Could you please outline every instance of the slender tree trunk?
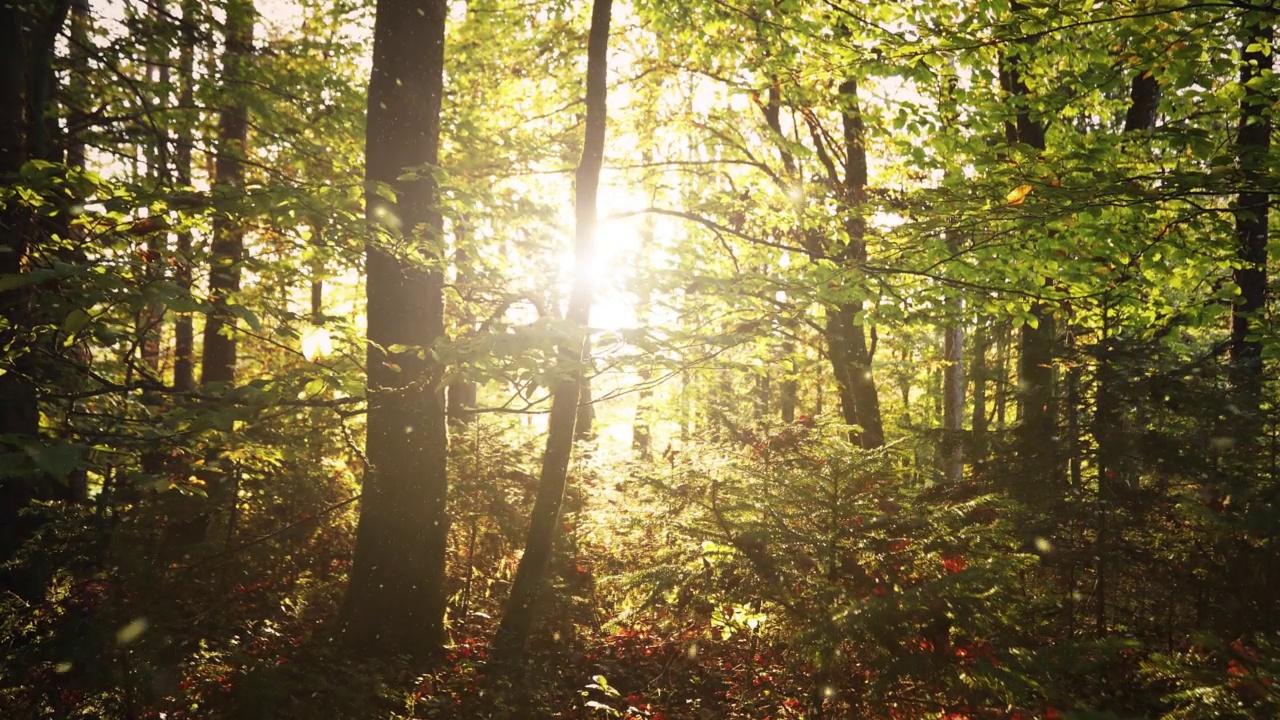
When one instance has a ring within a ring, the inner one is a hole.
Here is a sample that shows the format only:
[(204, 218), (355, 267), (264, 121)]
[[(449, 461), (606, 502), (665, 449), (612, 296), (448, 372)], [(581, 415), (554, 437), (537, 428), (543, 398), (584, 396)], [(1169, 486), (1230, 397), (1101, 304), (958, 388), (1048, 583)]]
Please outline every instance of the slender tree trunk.
[[(1020, 329), (1018, 374), (1020, 409), (1020, 424), (1018, 430), (1018, 452), (1023, 465), (1022, 488), (1039, 492), (1058, 476), (1056, 440), (1057, 409), (1055, 399), (1054, 374), (1056, 329), (1052, 308), (1046, 303), (1037, 301), (1030, 308), (1031, 320)], [(1024, 58), (1006, 55), (1001, 58), (1000, 76), (1005, 94), (1015, 109), (1014, 118), (1005, 124), (1006, 138), (1010, 146), (1021, 145), (1041, 153), (1046, 148), (1044, 124), (1033, 119), (1029, 105), (1031, 95), (1023, 78)], [(1010, 6), (1015, 18), (1026, 8), (1014, 1)], [(1044, 285), (1048, 286), (1051, 281), (1046, 277)]]
[[(884, 433), (881, 419), (878, 394), (872, 371), (872, 356), (863, 327), (857, 323), (864, 309), (862, 300), (838, 303), (828, 321), (827, 338), (832, 362), (841, 362), (844, 367), (835, 369), (846, 420), (858, 427), (857, 440), (866, 449), (880, 448), (884, 443)], [(866, 220), (863, 206), (867, 197), (867, 165), (864, 124), (859, 103), (857, 81), (851, 78), (841, 83), (839, 91), (842, 108), (843, 139), (845, 147), (844, 186), (845, 195), (844, 228), (849, 244), (838, 254), (843, 262), (859, 265), (866, 263)]]
[[(472, 289), (470, 279), (473, 271), (468, 251), (460, 246), (466, 241), (466, 228), (463, 220), (459, 219), (454, 221), (455, 247), (459, 247), (454, 254), (455, 277), (454, 282), (455, 290), (462, 296), (463, 308), (458, 322), (464, 336), (473, 333), (476, 326), (476, 319), (470, 305)], [(457, 428), (476, 420), (475, 408), (478, 400), (478, 386), (475, 381), (460, 377), (450, 384), (447, 390), (447, 414), (452, 427)]]
[[(585, 442), (594, 439), (595, 408), (593, 401), (590, 378), (584, 373), (580, 381), (577, 415), (575, 421), (574, 442)], [(583, 357), (586, 364), (590, 365), (591, 349), (589, 340), (584, 343)]]
[(693, 391), (691, 372), (687, 368), (682, 370), (679, 397), (679, 422), (680, 426), (679, 437), (682, 444), (689, 441), (693, 428), (692, 395)]
[[(794, 365), (795, 345), (789, 340), (784, 340), (781, 345), (781, 351), (783, 358), (781, 365), (784, 375), (780, 384), (780, 415), (783, 423), (792, 423), (795, 419), (798, 389)], [(781, 122), (781, 85), (775, 80), (768, 90), (768, 98), (762, 109), (767, 124), (780, 142), (784, 137)], [(785, 191), (794, 192), (795, 160), (793, 154), (781, 146), (779, 152), (787, 185)]]
[[(180, 79), (179, 104), (181, 108), (177, 129), (174, 158), (174, 173), (176, 184), (185, 191), (192, 186), (193, 148), (195, 131), (194, 110), (194, 51), (200, 12), (200, 0), (182, 0), (182, 41), (179, 53), (179, 75)], [(189, 311), (176, 314), (174, 328), (174, 388), (180, 392), (189, 393), (196, 390), (193, 316)], [(192, 291), (192, 263), (193, 237), (190, 230), (183, 230), (177, 233), (175, 251), (176, 256), (175, 281), (187, 295)]]
[[(646, 387), (638, 393), (638, 398), (632, 425), (632, 451), (636, 459), (647, 462), (652, 459), (652, 442), (650, 422), (652, 411), (652, 390)], [(651, 378), (651, 372), (647, 367), (639, 371), (640, 383), (648, 383)]]
[(963, 328), (956, 318), (944, 330), (943, 409), (943, 466), (945, 479), (949, 482), (960, 482), (963, 472), (963, 425), (965, 390), (963, 359)]
[(761, 374), (755, 376), (754, 409), (756, 423), (762, 425), (767, 424), (770, 413), (772, 389), (771, 380), (767, 369)]
[[(240, 288), (241, 265), (244, 249), (244, 228), (238, 205), (245, 183), (245, 161), (248, 138), (248, 108), (244, 98), (246, 66), (251, 52), (256, 14), (251, 0), (235, 0), (227, 5), (225, 27), (225, 44), (222, 63), (223, 104), (219, 114), (214, 182), (214, 194), (230, 206), (221, 208), (214, 216), (209, 262), (209, 301), (211, 307), (204, 326), (201, 388), (208, 393), (225, 392), (235, 383), (237, 355), (236, 320), (231, 307)], [(208, 503), (174, 535), (179, 544), (208, 541), (218, 514), (225, 505), (234, 506), (236, 501), (229, 491), (229, 467), (217, 468), (217, 451), (211, 451), (206, 459), (212, 471), (208, 476)]]
[[(1099, 636), (1107, 633), (1107, 608), (1110, 574), (1110, 549), (1120, 533), (1113, 530), (1109, 521), (1110, 510), (1117, 497), (1117, 488), (1128, 484), (1123, 472), (1123, 448), (1127, 443), (1118, 388), (1123, 379), (1114, 366), (1110, 298), (1103, 296), (1100, 337), (1097, 350), (1096, 394), (1092, 433), (1096, 444), (1097, 494), (1098, 506), (1096, 540), (1095, 626)], [(1125, 134), (1154, 129), (1161, 92), (1158, 82), (1153, 74), (1139, 71), (1131, 81), (1130, 100), (1124, 130)]]
[[(317, 257), (313, 262), (310, 271), (311, 280), (310, 285), (310, 317), (312, 325), (317, 326), (323, 325), (324, 319), (324, 265), (321, 259)], [(325, 242), (325, 227), (323, 221), (317, 220), (312, 223), (312, 245), (318, 255)]]
[(1007, 411), (1010, 384), (1009, 371), (1011, 363), (1010, 357), (1011, 353), (1010, 325), (1007, 321), (1003, 321), (996, 327), (996, 344), (997, 376), (996, 380), (997, 392), (995, 400), (996, 404), (996, 423), (999, 430), (1003, 431), (1008, 428)]
[(780, 412), (781, 420), (785, 423), (795, 422), (799, 391), (797, 375), (795, 345), (791, 341), (783, 342), (781, 367), (784, 375), (780, 385)]
[(69, 168), (86, 168), (85, 145), (81, 131), (87, 115), (86, 110), (81, 101), (86, 94), (84, 74), (88, 71), (87, 63), (89, 52), (89, 32), (92, 22), (91, 10), (88, 0), (71, 0), (70, 11), (70, 46), (71, 76), (69, 80), (72, 100), (65, 108), (69, 132), (66, 139), (66, 161)]
[(240, 288), (241, 265), (244, 249), (244, 227), (235, 207), (244, 189), (244, 166), (248, 137), (248, 109), (243, 97), (245, 86), (245, 69), (252, 46), (255, 15), (252, 0), (235, 0), (227, 6), (223, 68), (224, 92), (228, 95), (220, 112), (215, 177), (215, 191), (223, 200), (232, 202), (214, 216), (213, 237), (210, 254), (209, 293), (211, 308), (205, 323), (201, 383), (206, 388), (224, 388), (234, 382), (237, 357), (237, 340), (235, 334), (235, 316), (229, 307)]
[(525, 643), (534, 623), (538, 598), (542, 589), (554, 546), (573, 444), (574, 427), (587, 349), (587, 334), (592, 294), (592, 280), (587, 269), (594, 252), (598, 182), (603, 159), (606, 125), (607, 61), (611, 0), (593, 0), (589, 35), (586, 87), (586, 126), (582, 157), (575, 176), (575, 280), (566, 316), (575, 337), (560, 348), (559, 357), (565, 377), (558, 381), (553, 391), (548, 435), (529, 533), (500, 625), (494, 639), (495, 661), (513, 665), (523, 658)]
[(979, 324), (975, 329), (971, 365), (971, 375), (973, 383), (973, 412), (971, 422), (971, 450), (972, 460), (976, 463), (986, 459), (986, 437), (988, 428), (987, 415), (987, 375), (986, 356), (989, 342), (985, 325)]
[[(420, 254), (438, 256), (443, 226), (431, 170), (438, 164), (445, 57), (446, 0), (379, 0), (376, 11), (373, 64), (368, 94), (366, 140), (366, 212), (371, 231), (366, 245), (368, 341), (368, 422), (366, 452), (369, 465), (364, 482), (351, 579), (342, 613), (346, 642), (359, 653), (371, 655), (408, 654), (422, 657), (436, 654), (444, 644), (445, 572), (448, 526), (447, 417), (441, 382), (443, 370), (426, 351), (444, 335), (443, 275), (415, 258)], [(394, 200), (384, 198), (378, 188), (390, 187)]]
[[(169, 103), (168, 89), (170, 77), (167, 41), (156, 39), (161, 35), (155, 31), (165, 22), (166, 0), (151, 0), (148, 4), (149, 17), (143, 31), (151, 36), (150, 42), (160, 46), (148, 49), (146, 77), (149, 88), (153, 92), (162, 116)], [(162, 329), (165, 307), (157, 294), (152, 294), (138, 320), (143, 368), (153, 381), (159, 381), (161, 372)], [(172, 179), (169, 166), (169, 137), (167, 126), (152, 127), (155, 136), (150, 138), (151, 145), (145, 152), (148, 174), (157, 187), (169, 189)], [(157, 230), (148, 236), (144, 253), (147, 265), (145, 275), (149, 284), (164, 281), (167, 262), (167, 232)]]
[(1267, 246), (1269, 226), (1269, 195), (1266, 190), (1271, 133), (1270, 112), (1273, 101), (1264, 84), (1254, 83), (1272, 70), (1273, 10), (1256, 10), (1244, 14), (1242, 23), (1240, 85), (1243, 89), (1236, 147), (1238, 165), (1242, 171), (1245, 187), (1238, 196), (1235, 213), (1236, 254), (1240, 264), (1233, 275), (1240, 294), (1232, 310), (1230, 353), (1238, 399), (1237, 405), (1246, 416), (1242, 440), (1251, 444), (1261, 430), (1260, 406), (1263, 381), (1262, 344), (1257, 334), (1266, 321), (1267, 287)]

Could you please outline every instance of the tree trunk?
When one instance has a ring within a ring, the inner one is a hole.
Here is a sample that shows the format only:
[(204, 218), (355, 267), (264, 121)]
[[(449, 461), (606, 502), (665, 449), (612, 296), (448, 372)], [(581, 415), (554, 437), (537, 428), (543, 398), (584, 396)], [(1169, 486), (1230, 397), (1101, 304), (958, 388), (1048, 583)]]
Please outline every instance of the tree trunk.
[[(857, 322), (864, 309), (862, 300), (837, 304), (835, 315), (838, 328), (834, 338), (843, 346), (838, 354), (844, 357), (845, 368), (843, 372), (837, 371), (837, 380), (847, 382), (847, 394), (853, 403), (853, 414), (859, 429), (858, 438), (863, 448), (872, 449), (884, 446), (884, 436), (877, 390), (872, 371), (872, 356), (863, 327)], [(843, 136), (846, 156), (844, 171), (844, 229), (849, 242), (840, 254), (840, 260), (857, 265), (865, 264), (867, 257), (865, 234), (866, 224), (863, 205), (867, 196), (867, 165), (864, 124), (859, 104), (857, 82), (851, 78), (841, 83), (839, 90), (842, 107)]]
[[(165, 112), (169, 103), (168, 91), (170, 66), (166, 41), (156, 41), (157, 31), (164, 20), (167, 4), (165, 0), (152, 0), (148, 4), (149, 16), (143, 30), (151, 38), (138, 38), (145, 43), (160, 44), (163, 50), (152, 46), (147, 52), (146, 80), (161, 113)], [(159, 381), (161, 368), (162, 330), (165, 308), (157, 293), (152, 295), (138, 320), (143, 369), (152, 381)], [(158, 187), (168, 189), (172, 179), (169, 166), (169, 138), (167, 128), (159, 126), (152, 128), (151, 146), (145, 152), (148, 174)], [(167, 262), (167, 232), (157, 231), (148, 235), (144, 256), (147, 266), (145, 274), (148, 284), (164, 281)]]
[(797, 379), (796, 356), (794, 343), (787, 341), (782, 344), (782, 361), (780, 365), (784, 374), (780, 386), (780, 414), (782, 422), (791, 423), (795, 421), (799, 392), (799, 387)]
[(973, 411), (971, 423), (971, 453), (973, 462), (980, 462), (986, 459), (986, 437), (988, 428), (987, 415), (987, 375), (986, 356), (989, 342), (985, 326), (980, 323), (975, 330), (971, 364), (971, 375), (973, 383)]
[(237, 202), (244, 191), (244, 168), (248, 131), (248, 109), (243, 97), (246, 65), (252, 45), (255, 16), (252, 0), (235, 0), (227, 6), (223, 63), (223, 90), (226, 96), (219, 118), (217, 155), (215, 173), (215, 195), (228, 205), (215, 214), (213, 222), (213, 238), (210, 252), (209, 293), (211, 308), (205, 323), (201, 383), (206, 388), (225, 388), (234, 382), (237, 356), (237, 340), (235, 334), (235, 316), (229, 308), (239, 290), (243, 251), (244, 227), (239, 215)]
[[(352, 572), (342, 612), (345, 640), (357, 653), (369, 655), (407, 654), (422, 657), (437, 654), (445, 639), (444, 629), (448, 483), (446, 407), (441, 389), (442, 369), (426, 351), (444, 335), (443, 275), (415, 257), (439, 257), (443, 228), (432, 171), (438, 163), (447, 1), (379, 0), (376, 11), (373, 64), (367, 101), (366, 156), (366, 215), (371, 230), (366, 244), (368, 368), (367, 460)], [(393, 201), (379, 194), (380, 186), (392, 189)]]
[[(1018, 432), (1018, 451), (1023, 467), (1022, 488), (1040, 490), (1056, 477), (1056, 432), (1057, 412), (1055, 400), (1054, 373), (1056, 328), (1052, 308), (1044, 302), (1036, 301), (1030, 309), (1032, 319), (1020, 328), (1018, 378), (1019, 385), (1020, 421)], [(1033, 119), (1029, 107), (1030, 93), (1022, 75), (1022, 62), (1006, 55), (1001, 57), (1000, 78), (1004, 91), (1014, 109), (1014, 119), (1005, 123), (1006, 139), (1010, 146), (1024, 145), (1038, 152), (1045, 150), (1045, 126)], [(1013, 2), (1010, 7), (1015, 17), (1026, 9), (1019, 3)], [(1047, 287), (1051, 282), (1047, 277), (1044, 282)]]
[[(68, 14), (70, 1), (24, 2), (20, 0), (0, 0), (0, 103), (0, 183), (12, 183), (27, 160), (44, 157), (50, 151), (44, 120), (50, 103), (49, 82), (56, 38)], [(32, 352), (37, 344), (38, 302), (31, 287), (0, 291), (0, 311), (5, 319), (0, 329), (0, 346), (5, 349), (0, 365), (0, 455), (26, 457), (25, 449), (39, 440), (39, 413), (36, 368)], [(20, 476), (11, 470), (0, 478), (0, 565), (9, 560), (35, 528), (19, 514), (35, 498), (57, 492), (56, 482), (32, 469)], [(29, 251), (42, 240), (38, 216), (19, 203), (10, 203), (0, 209), (0, 226), (5, 229), (0, 247), (0, 277), (25, 273)], [(11, 590), (26, 597), (43, 591), (42, 584), (0, 572), (0, 592)]]
[[(579, 397), (577, 402), (578, 406), (573, 437), (575, 442), (586, 442), (595, 438), (595, 407), (593, 403), (591, 381), (584, 373), (580, 381)], [(584, 364), (590, 365), (591, 352), (590, 341), (584, 342), (583, 351)]]
[[(781, 347), (782, 360), (781, 367), (784, 374), (780, 386), (780, 415), (783, 423), (794, 423), (798, 394), (798, 385), (795, 373), (795, 345), (789, 340), (783, 340)], [(783, 130), (781, 126), (781, 86), (776, 80), (769, 88), (767, 103), (762, 106), (767, 126), (772, 130), (778, 141), (784, 140)], [(782, 163), (788, 192), (794, 191), (795, 159), (793, 154), (780, 145), (779, 155)]]
[[(1096, 395), (1092, 432), (1096, 445), (1097, 492), (1098, 506), (1096, 541), (1095, 627), (1100, 637), (1107, 632), (1107, 608), (1109, 585), (1110, 550), (1119, 535), (1119, 530), (1113, 532), (1108, 516), (1116, 498), (1118, 488), (1127, 484), (1123, 466), (1124, 449), (1127, 441), (1118, 389), (1123, 379), (1114, 366), (1110, 298), (1104, 297), (1101, 312), (1100, 338), (1097, 350)], [(1130, 103), (1123, 132), (1128, 133), (1154, 129), (1160, 97), (1160, 86), (1152, 74), (1140, 70), (1131, 81)]]
[[(457, 322), (463, 336), (469, 335), (475, 331), (477, 321), (471, 306), (473, 289), (470, 280), (473, 270), (468, 251), (462, 246), (466, 240), (466, 225), (463, 219), (455, 219), (453, 229), (456, 250), (454, 254), (454, 289), (462, 298), (462, 308)], [(478, 401), (478, 386), (475, 381), (459, 376), (447, 387), (447, 415), (452, 429), (471, 423), (477, 417), (475, 409)]]
[(544, 582), (555, 541), (573, 443), (575, 421), (587, 349), (587, 335), (593, 284), (587, 267), (594, 252), (598, 182), (603, 158), (606, 125), (607, 61), (611, 0), (593, 0), (588, 45), (585, 140), (575, 179), (575, 279), (565, 319), (575, 336), (558, 350), (564, 376), (553, 389), (548, 435), (529, 533), (503, 617), (494, 639), (494, 660), (511, 666), (523, 659), (525, 644), (534, 622), (538, 598)]
[(996, 328), (996, 358), (997, 362), (996, 375), (997, 392), (995, 400), (996, 423), (999, 430), (1004, 431), (1008, 426), (1007, 411), (1010, 383), (1009, 373), (1011, 349), (1010, 324), (1006, 321), (1001, 321)]
[[(176, 132), (174, 160), (174, 173), (176, 184), (185, 191), (192, 186), (192, 160), (195, 126), (192, 107), (194, 103), (194, 50), (196, 43), (196, 29), (199, 25), (200, 0), (182, 0), (182, 40), (179, 57), (179, 72), (180, 78), (179, 105), (182, 109)], [(190, 312), (176, 313), (174, 329), (174, 388), (180, 392), (189, 393), (196, 390), (193, 317)], [(177, 234), (175, 250), (176, 257), (175, 280), (185, 294), (189, 294), (192, 289), (191, 267), (193, 246), (193, 237), (190, 230), (183, 230)]]
[(965, 386), (963, 362), (963, 329), (957, 317), (944, 330), (943, 406), (943, 476), (949, 482), (960, 482), (963, 472), (963, 425)]
[[(652, 459), (652, 441), (650, 424), (652, 411), (652, 390), (647, 387), (639, 391), (632, 426), (632, 449), (634, 457), (638, 460), (646, 462)], [(651, 371), (647, 368), (639, 370), (639, 377), (642, 384), (647, 384), (651, 378)]]
[(1252, 82), (1270, 73), (1273, 63), (1271, 48), (1273, 33), (1271, 11), (1257, 10), (1244, 14), (1241, 41), (1242, 64), (1240, 72), (1240, 85), (1243, 89), (1237, 138), (1237, 162), (1242, 172), (1246, 188), (1239, 193), (1235, 209), (1236, 254), (1240, 264), (1234, 271), (1234, 279), (1240, 293), (1232, 309), (1230, 353), (1239, 407), (1245, 418), (1242, 441), (1251, 442), (1262, 428), (1259, 414), (1263, 380), (1262, 345), (1256, 334), (1264, 323), (1267, 298), (1267, 244), (1269, 225), (1269, 196), (1265, 189), (1271, 134), (1270, 110), (1272, 102), (1265, 85)]

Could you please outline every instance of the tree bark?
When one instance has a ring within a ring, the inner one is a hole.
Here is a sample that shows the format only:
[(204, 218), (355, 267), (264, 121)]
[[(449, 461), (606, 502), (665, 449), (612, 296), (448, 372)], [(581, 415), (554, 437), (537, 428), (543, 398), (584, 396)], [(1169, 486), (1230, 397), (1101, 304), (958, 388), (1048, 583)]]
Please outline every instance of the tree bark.
[[(70, 0), (31, 2), (0, 0), (0, 103), (0, 182), (8, 185), (21, 182), (17, 174), (28, 160), (45, 157), (51, 148), (44, 121), (50, 104), (49, 87), (56, 38), (68, 15)], [(39, 405), (34, 350), (37, 343), (38, 302), (30, 287), (0, 291), (0, 309), (5, 321), (0, 331), (0, 347), (5, 349), (0, 365), (0, 455), (7, 457), (26, 457), (25, 448), (39, 442)], [(35, 528), (20, 515), (33, 499), (57, 492), (56, 482), (33, 471), (19, 475), (11, 470), (0, 477), (0, 565), (11, 558)], [(0, 227), (6, 229), (0, 243), (0, 277), (26, 273), (30, 249), (42, 240), (42, 229), (36, 213), (16, 202), (0, 208)], [(11, 590), (26, 597), (44, 590), (23, 579), (0, 572), (0, 592)]]
[(986, 449), (988, 425), (987, 416), (987, 375), (986, 356), (989, 342), (985, 325), (979, 324), (974, 333), (971, 366), (971, 375), (973, 383), (973, 407), (971, 423), (971, 435), (970, 452), (973, 462), (980, 462), (986, 459)]
[[(783, 376), (780, 386), (780, 415), (783, 423), (794, 423), (799, 389), (795, 374), (795, 348), (793, 342), (784, 339), (781, 346)], [(780, 84), (775, 80), (768, 90), (767, 102), (763, 105), (762, 109), (767, 125), (779, 140), (785, 139), (781, 125), (781, 113), (782, 101)], [(795, 170), (795, 159), (792, 153), (781, 146), (779, 152), (784, 171), (784, 177), (788, 183), (787, 192), (795, 191), (790, 185), (794, 182)]]
[(244, 165), (248, 136), (248, 109), (243, 97), (245, 86), (244, 71), (253, 42), (254, 10), (251, 0), (236, 0), (227, 6), (223, 62), (224, 104), (219, 114), (218, 142), (215, 172), (215, 194), (230, 205), (214, 215), (209, 274), (209, 298), (211, 306), (204, 329), (201, 385), (207, 388), (224, 388), (234, 382), (237, 357), (237, 340), (235, 334), (235, 317), (229, 307), (240, 288), (241, 264), (243, 257), (244, 228), (235, 204), (244, 190)]
[(575, 177), (575, 279), (565, 319), (574, 336), (558, 350), (563, 374), (553, 390), (548, 434), (529, 532), (502, 621), (493, 640), (495, 661), (509, 666), (523, 659), (524, 647), (535, 618), (538, 598), (544, 583), (555, 541), (566, 483), (587, 348), (587, 333), (592, 295), (592, 281), (588, 268), (594, 252), (598, 182), (603, 159), (606, 126), (607, 62), (611, 0), (593, 0), (588, 45), (585, 138), (582, 155)]
[[(470, 277), (473, 273), (473, 269), (468, 251), (461, 246), (466, 242), (466, 222), (462, 219), (454, 219), (453, 230), (456, 250), (454, 254), (454, 289), (461, 297), (462, 305), (457, 322), (463, 336), (473, 333), (476, 327), (476, 319), (471, 305), (473, 289)], [(472, 422), (477, 418), (475, 409), (478, 401), (478, 385), (475, 381), (459, 376), (447, 387), (447, 414), (451, 428), (459, 428)]]
[[(174, 160), (174, 173), (176, 184), (184, 190), (192, 186), (193, 150), (195, 129), (194, 112), (190, 109), (194, 104), (194, 51), (201, 12), (199, 0), (182, 0), (182, 41), (179, 53), (179, 106), (183, 109), (176, 130)], [(193, 316), (190, 312), (176, 313), (174, 324), (174, 388), (180, 392), (193, 392), (196, 388)], [(189, 229), (177, 233), (175, 249), (176, 258), (175, 279), (183, 291), (189, 294), (192, 289), (192, 267), (193, 236)]]
[(957, 318), (944, 329), (943, 358), (945, 365), (943, 371), (943, 462), (944, 478), (949, 482), (960, 482), (963, 472), (963, 424), (965, 389), (963, 358), (963, 329)]
[[(838, 302), (829, 310), (826, 337), (828, 348), (841, 398), (842, 412), (846, 422), (858, 428), (853, 439), (865, 449), (874, 449), (884, 445), (884, 436), (877, 389), (872, 372), (872, 356), (863, 327), (857, 322), (864, 309), (862, 300)], [(865, 128), (859, 104), (857, 81), (851, 78), (841, 83), (839, 90), (842, 107), (843, 136), (845, 148), (843, 224), (848, 243), (839, 254), (839, 261), (862, 266), (867, 261), (866, 239), (866, 222), (863, 205), (867, 196), (867, 163), (865, 141)]]
[[(1018, 371), (1020, 410), (1020, 423), (1018, 429), (1018, 451), (1023, 467), (1023, 488), (1040, 490), (1057, 476), (1056, 424), (1057, 420), (1054, 378), (1056, 328), (1052, 308), (1044, 302), (1036, 301), (1030, 309), (1032, 320), (1024, 324), (1020, 329)], [(1022, 48), (1015, 48), (1015, 54), (1001, 56), (1000, 76), (1004, 91), (1013, 111), (1013, 118), (1005, 123), (1006, 139), (1010, 146), (1025, 145), (1038, 152), (1045, 150), (1045, 125), (1032, 118), (1029, 106), (1030, 92), (1023, 78), (1023, 63), (1016, 53), (1028, 50), (1031, 42), (1024, 42)], [(1026, 9), (1015, 1), (1010, 7), (1015, 16)], [(1044, 282), (1047, 287), (1051, 282), (1047, 277)]]
[(1271, 12), (1258, 10), (1245, 13), (1242, 23), (1240, 84), (1243, 89), (1237, 135), (1237, 161), (1246, 185), (1237, 198), (1235, 211), (1236, 253), (1240, 265), (1234, 271), (1234, 280), (1239, 290), (1239, 296), (1232, 309), (1230, 355), (1238, 400), (1237, 405), (1245, 416), (1244, 442), (1250, 442), (1261, 429), (1259, 414), (1263, 381), (1262, 345), (1255, 333), (1264, 322), (1267, 299), (1267, 244), (1269, 225), (1269, 195), (1265, 190), (1268, 156), (1271, 140), (1270, 110), (1272, 101), (1264, 86), (1255, 84), (1254, 80), (1270, 73), (1273, 63), (1271, 48), (1273, 37)]
[[(141, 357), (144, 371), (149, 374), (151, 380), (158, 381), (160, 377), (162, 354), (162, 328), (166, 305), (154, 293), (138, 319), (138, 331), (141, 338)], [(172, 181), (169, 163), (169, 134), (166, 126), (155, 126), (150, 146), (144, 153), (148, 176), (161, 188), (170, 188)], [(163, 51), (153, 46), (147, 50), (146, 80), (162, 115), (169, 104), (168, 90), (170, 75), (167, 45), (160, 41)], [(165, 279), (167, 260), (167, 231), (155, 231), (148, 236), (143, 256), (147, 264), (145, 276), (149, 284), (161, 282)], [(142, 30), (152, 38), (140, 37), (141, 42), (156, 44), (157, 30), (165, 20), (167, 0), (151, 0), (148, 4), (148, 19)]]
[[(443, 228), (432, 172), (438, 162), (445, 58), (446, 0), (379, 0), (376, 11), (373, 63), (367, 102), (366, 155), (366, 212), (370, 230), (366, 245), (368, 369), (367, 461), (352, 573), (342, 612), (345, 642), (359, 654), (431, 656), (439, 652), (444, 641), (448, 477), (446, 405), (440, 383), (444, 372), (428, 351), (444, 334), (443, 275), (415, 257), (441, 257)], [(383, 188), (391, 188), (391, 201), (378, 192)]]

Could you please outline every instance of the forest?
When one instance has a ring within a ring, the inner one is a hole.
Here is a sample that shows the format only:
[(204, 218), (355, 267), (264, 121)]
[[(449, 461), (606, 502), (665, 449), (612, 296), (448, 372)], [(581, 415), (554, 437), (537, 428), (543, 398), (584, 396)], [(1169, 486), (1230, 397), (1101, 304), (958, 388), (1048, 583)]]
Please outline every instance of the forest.
[(1270, 268), (1280, 257), (1269, 219), (1280, 160), (1270, 138), (1280, 96), (1272, 59), (1277, 0), (0, 0), (0, 717), (69, 720), (548, 718), (643, 720), (1198, 720), (1280, 716), (1280, 338)]

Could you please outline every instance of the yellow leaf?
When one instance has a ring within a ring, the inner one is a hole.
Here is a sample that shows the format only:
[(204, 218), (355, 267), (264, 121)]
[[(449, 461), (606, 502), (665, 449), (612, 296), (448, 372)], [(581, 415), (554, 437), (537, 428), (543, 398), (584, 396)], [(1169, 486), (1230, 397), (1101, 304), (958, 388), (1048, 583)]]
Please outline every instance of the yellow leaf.
[(1029, 184), (1024, 184), (1018, 186), (1008, 193), (1006, 197), (1008, 205), (1013, 206), (1022, 204), (1028, 194), (1033, 190), (1033, 186)]

